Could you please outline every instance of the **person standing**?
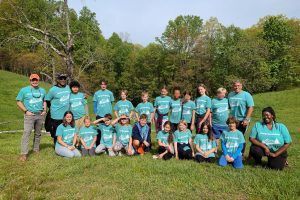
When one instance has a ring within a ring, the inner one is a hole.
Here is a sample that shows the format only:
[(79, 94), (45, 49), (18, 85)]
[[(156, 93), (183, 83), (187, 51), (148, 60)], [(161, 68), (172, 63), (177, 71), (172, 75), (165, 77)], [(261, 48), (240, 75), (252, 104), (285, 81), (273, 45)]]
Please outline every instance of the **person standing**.
[[(94, 112), (96, 116), (96, 119), (100, 119), (105, 117), (104, 116), (107, 114), (111, 114), (112, 116), (112, 104), (114, 101), (114, 97), (113, 93), (109, 90), (107, 90), (107, 82), (103, 80), (101, 82), (101, 89), (99, 90), (95, 93), (93, 98)], [(100, 143), (101, 135), (101, 130), (97, 129), (98, 134), (97, 136), (96, 145), (97, 147)]]
[(59, 74), (57, 77), (57, 84), (52, 87), (47, 94), (45, 99), (47, 102), (48, 107), (50, 107), (50, 133), (53, 140), (55, 146), (57, 140), (56, 131), (57, 127), (63, 122), (64, 114), (69, 110), (70, 104), (69, 105), (70, 99), (70, 95), (71, 91), (69, 87), (66, 83), (67, 83), (67, 75), (65, 74)]
[[(250, 122), (252, 113), (253, 113), (254, 107), (254, 103), (253, 98), (250, 93), (247, 92), (243, 90), (243, 86), (241, 82), (241, 81), (238, 80), (233, 82), (233, 91), (229, 93), (228, 98), (230, 110), (230, 115), (232, 116), (239, 121), (239, 123), (237, 127), (237, 129), (243, 133), (243, 135), (244, 135)], [(243, 154), (245, 150), (245, 144), (247, 143), (244, 143), (244, 146), (242, 152)]]
[(38, 153), (40, 149), (39, 149), (41, 137), (41, 131), (43, 124), (45, 118), (47, 105), (46, 106), (45, 98), (46, 92), (44, 88), (39, 87), (39, 82), (40, 78), (38, 74), (31, 74), (29, 78), (30, 80), (30, 86), (25, 87), (20, 90), (16, 98), (18, 108), (24, 112), (24, 130), (21, 142), (21, 152), (20, 161), (26, 161), (28, 157), (29, 147), (28, 148), (30, 136), (33, 129), (34, 129), (34, 136), (33, 151)]

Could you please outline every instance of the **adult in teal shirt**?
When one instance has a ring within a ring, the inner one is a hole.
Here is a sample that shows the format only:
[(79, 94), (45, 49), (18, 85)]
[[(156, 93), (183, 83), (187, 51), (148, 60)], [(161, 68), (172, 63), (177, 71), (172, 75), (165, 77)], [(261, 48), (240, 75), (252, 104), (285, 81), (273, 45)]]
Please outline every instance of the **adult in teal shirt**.
[(267, 107), (262, 110), (262, 115), (263, 121), (255, 123), (251, 131), (249, 139), (252, 144), (250, 148), (250, 155), (255, 159), (255, 165), (260, 165), (262, 162), (262, 157), (267, 155), (268, 159), (268, 167), (273, 169), (282, 170), (286, 164), (287, 158), (287, 150), (290, 145), (292, 141), (291, 137), (287, 128), (284, 124), (276, 122), (276, 116), (275, 112), (272, 107)]
[(180, 89), (178, 88), (174, 88), (173, 95), (174, 98), (170, 100), (170, 110), (171, 108), (170, 120), (172, 127), (172, 132), (175, 132), (177, 130), (179, 121), (181, 120), (182, 108), (182, 103), (180, 97), (181, 96)]
[(34, 143), (33, 152), (39, 152), (39, 148), (41, 136), (41, 131), (43, 123), (45, 118), (46, 112), (46, 103), (44, 99), (46, 94), (45, 90), (39, 86), (39, 76), (36, 74), (31, 74), (29, 78), (30, 82), (30, 86), (25, 87), (20, 90), (16, 98), (18, 108), (24, 113), (24, 130), (21, 143), (21, 152), (20, 161), (26, 161), (28, 156), (29, 146), (28, 148), (30, 136), (33, 128), (34, 130)]
[(195, 124), (196, 128), (196, 132), (199, 133), (200, 129), (202, 123), (206, 122), (206, 123), (210, 124), (210, 120), (211, 104), (211, 98), (207, 96), (207, 88), (204, 84), (200, 84), (197, 89), (198, 95), (195, 101), (196, 109)]
[(67, 81), (67, 75), (65, 74), (59, 74), (57, 77), (57, 81), (56, 79), (57, 84), (52, 87), (47, 94), (45, 99), (47, 102), (48, 108), (50, 105), (50, 117), (51, 115), (50, 123), (51, 127), (50, 129), (51, 137), (53, 138), (54, 144), (55, 146), (57, 139), (56, 134), (56, 130), (58, 126), (62, 123), (63, 119), (64, 113), (69, 110), (70, 104), (69, 106), (70, 93), (71, 93), (70, 89), (68, 85), (66, 85)]
[[(238, 80), (233, 82), (233, 90), (235, 91), (230, 92), (228, 96), (230, 111), (230, 115), (232, 116), (239, 121), (239, 124), (237, 128), (240, 132), (241, 131), (244, 135), (247, 130), (247, 128), (250, 122), (252, 113), (254, 109), (254, 102), (252, 97), (251, 94), (243, 90), (242, 91), (243, 87), (242, 82)], [(246, 145), (246, 143), (244, 143), (244, 147), (243, 148), (242, 153), (244, 153)]]
[[(101, 82), (101, 89), (97, 91), (94, 95), (93, 99), (94, 105), (94, 111), (97, 120), (103, 118), (107, 114), (111, 114), (112, 116), (112, 104), (114, 101), (114, 97), (113, 93), (109, 90), (107, 88), (107, 81), (103, 80)], [(96, 144), (98, 146), (100, 143), (101, 134), (101, 130), (99, 129), (96, 131), (98, 132)]]

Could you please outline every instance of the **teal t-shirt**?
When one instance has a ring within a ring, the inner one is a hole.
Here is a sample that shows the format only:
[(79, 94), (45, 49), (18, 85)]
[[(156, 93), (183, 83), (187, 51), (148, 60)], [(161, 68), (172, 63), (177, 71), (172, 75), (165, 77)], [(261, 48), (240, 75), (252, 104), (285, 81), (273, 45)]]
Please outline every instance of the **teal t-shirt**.
[(130, 115), (130, 113), (134, 108), (131, 102), (127, 100), (123, 101), (124, 100), (121, 100), (117, 102), (114, 107), (114, 110), (117, 111), (118, 115), (120, 116), (124, 114), (128, 116)]
[(111, 125), (107, 126), (105, 124), (101, 124), (97, 127), (101, 130), (101, 137), (100, 144), (104, 144), (105, 146), (109, 148), (112, 147), (113, 143), (114, 129)]
[[(84, 126), (80, 128), (79, 133), (80, 138), (84, 141), (87, 147), (90, 147), (94, 139), (94, 137), (98, 136), (97, 135), (97, 132), (96, 127), (92, 126), (87, 127), (85, 126)], [(96, 147), (95, 143), (94, 146), (95, 147)]]
[(206, 95), (205, 95), (198, 97), (195, 101), (196, 109), (196, 113), (200, 115), (204, 115), (209, 107), (210, 109), (211, 107), (211, 98)]
[(187, 101), (189, 102), (185, 102), (182, 107), (183, 111), (182, 112), (182, 120), (184, 120), (188, 123), (191, 123), (192, 118), (192, 114), (195, 109), (196, 109), (195, 103), (192, 101)]
[(271, 152), (275, 152), (279, 149), (285, 144), (291, 143), (292, 141), (291, 137), (287, 128), (284, 124), (280, 123), (276, 123), (276, 124), (273, 122), (272, 130), (269, 129), (265, 123), (261, 122), (257, 122), (253, 127), (250, 134), (250, 138), (254, 138), (256, 139), (260, 142), (264, 144), (269, 148)]
[(237, 130), (233, 132), (229, 131), (223, 131), (223, 132), (220, 138), (223, 143), (224, 141), (227, 149), (227, 152), (231, 154), (234, 154), (238, 148), (239, 145), (246, 142), (245, 141), (243, 134), (238, 130)]
[(173, 123), (179, 123), (179, 122), (181, 118), (182, 108), (181, 103), (181, 99), (177, 99), (177, 100), (172, 99), (170, 103), (171, 112), (170, 117), (170, 122)]
[[(65, 126), (62, 124), (60, 124), (57, 128), (56, 132), (56, 136), (60, 136), (62, 137), (62, 141), (68, 145), (73, 145), (73, 141), (76, 133), (77, 133), (77, 129), (74, 127), (76, 126), (72, 127), (69, 125)], [(56, 146), (60, 146), (61, 145), (57, 142), (56, 141)]]
[(115, 128), (117, 141), (121, 142), (121, 144), (126, 145), (128, 145), (130, 140), (130, 138), (132, 135), (132, 126), (130, 125), (122, 125), (118, 123), (118, 124), (115, 125)]
[(229, 103), (230, 109), (231, 110), (230, 114), (238, 120), (241, 121), (243, 121), (246, 116), (247, 110), (248, 107), (252, 107), (254, 106), (254, 102), (252, 97), (251, 94), (245, 91), (241, 91), (240, 93), (230, 92), (228, 96)]
[(185, 132), (177, 130), (175, 131), (174, 136), (174, 142), (188, 144), (189, 142), (189, 140), (192, 136), (191, 132), (188, 128)]
[(99, 90), (94, 94), (93, 101), (93, 102), (97, 102), (97, 110), (96, 115), (101, 116), (99, 117), (104, 117), (106, 113), (107, 114), (112, 114), (112, 102), (114, 101), (114, 97), (112, 92), (108, 90)]
[(43, 105), (46, 93), (46, 91), (42, 88), (40, 87), (36, 88), (31, 87), (33, 86), (28, 86), (23, 88), (19, 91), (19, 92), (16, 98), (17, 101), (19, 101), (23, 102), (24, 105), (27, 110), (34, 113), (41, 111), (45, 110), (44, 109)]
[(172, 133), (168, 133), (164, 131), (159, 131), (156, 137), (156, 139), (161, 141), (163, 144), (168, 145), (169, 145), (168, 138), (169, 138), (169, 134), (170, 134)]
[[(214, 148), (216, 148), (216, 141), (214, 140), (210, 141), (207, 135), (203, 134), (197, 134), (194, 139), (194, 144), (198, 145), (201, 149), (202, 150), (205, 152), (210, 150)], [(212, 153), (207, 157), (215, 157), (215, 155), (216, 154)], [(201, 155), (202, 155), (199, 151), (198, 153)]]
[(51, 103), (50, 110), (51, 114), (51, 118), (54, 119), (58, 120), (62, 120), (65, 112), (69, 110), (70, 104), (69, 106), (70, 94), (71, 92), (69, 87), (68, 85), (64, 87), (60, 87), (54, 86), (51, 88), (46, 96), (45, 100), (50, 101)]
[(212, 101), (211, 111), (212, 113), (212, 121), (213, 125), (227, 125), (226, 122), (229, 116), (229, 112), (228, 99), (226, 98), (221, 99), (215, 98)]
[[(160, 96), (156, 97), (154, 104), (154, 107), (156, 107), (158, 112), (161, 114), (168, 114), (170, 109), (170, 107), (171, 97), (167, 96), (161, 97), (163, 96)], [(167, 119), (168, 119), (168, 115), (167, 115), (162, 118)], [(157, 114), (156, 112), (156, 116), (157, 118)]]
[(80, 118), (86, 115), (85, 106), (87, 104), (87, 100), (85, 98), (84, 94), (79, 92), (79, 93), (76, 94), (72, 93), (70, 95), (70, 110), (73, 114), (75, 120)]
[(152, 103), (148, 102), (145, 103), (141, 102), (143, 103), (139, 103), (135, 109), (135, 110), (139, 115), (139, 116), (143, 114), (146, 114), (147, 116), (147, 121), (150, 122), (151, 122), (151, 113), (155, 112), (154, 111), (154, 108)]

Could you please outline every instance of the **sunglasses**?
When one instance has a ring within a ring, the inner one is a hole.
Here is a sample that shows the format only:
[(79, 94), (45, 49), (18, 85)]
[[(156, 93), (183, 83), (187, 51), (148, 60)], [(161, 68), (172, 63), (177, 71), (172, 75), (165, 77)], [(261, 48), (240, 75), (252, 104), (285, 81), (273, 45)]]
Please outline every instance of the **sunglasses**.
[(66, 80), (68, 78), (63, 76), (58, 78), (60, 80)]
[(34, 78), (30, 80), (31, 82), (40, 81), (38, 79)]

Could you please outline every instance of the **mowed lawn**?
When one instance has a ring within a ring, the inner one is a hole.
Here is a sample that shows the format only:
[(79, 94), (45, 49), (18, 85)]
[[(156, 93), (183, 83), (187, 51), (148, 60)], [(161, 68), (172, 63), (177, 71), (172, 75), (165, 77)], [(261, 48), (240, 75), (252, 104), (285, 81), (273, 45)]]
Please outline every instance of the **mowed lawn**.
[[(254, 121), (260, 119), (261, 109), (266, 106), (273, 106), (277, 114), (278, 121), (282, 122), (288, 126), (294, 142), (289, 149), (288, 161), (290, 166), (282, 171), (277, 171), (260, 168), (254, 168), (246, 163), (244, 170), (236, 170), (229, 166), (222, 168), (216, 164), (199, 164), (193, 161), (178, 161), (174, 159), (169, 161), (153, 160), (151, 154), (132, 157), (116, 157), (110, 158), (105, 155), (90, 157), (70, 159), (62, 158), (56, 155), (53, 149), (50, 136), (43, 135), (41, 146), (41, 152), (37, 154), (30, 154), (29, 160), (23, 164), (18, 160), (22, 133), (0, 133), (0, 199), (300, 199), (300, 148), (299, 144), (300, 138), (299, 134), (300, 110), (300, 88), (284, 91), (254, 95), (255, 105)], [(29, 83), (27, 77), (22, 76), (0, 70), (0, 122), (16, 120), (22, 120), (22, 114), (16, 107), (15, 98), (19, 89)], [(18, 122), (5, 126), (0, 125), (0, 129), (22, 129), (22, 123)], [(156, 134), (152, 133), (153, 142)], [(46, 88), (50, 86), (43, 84)], [(249, 148), (248, 144), (247, 153)]]

